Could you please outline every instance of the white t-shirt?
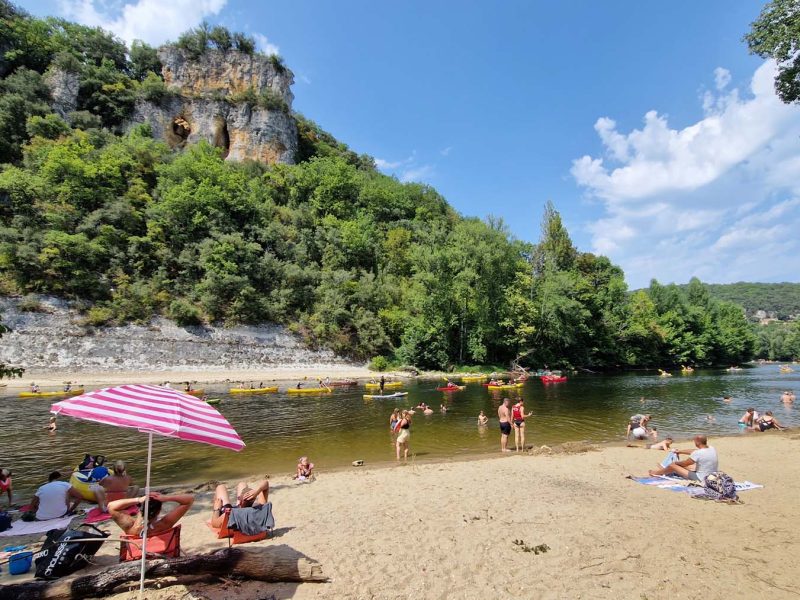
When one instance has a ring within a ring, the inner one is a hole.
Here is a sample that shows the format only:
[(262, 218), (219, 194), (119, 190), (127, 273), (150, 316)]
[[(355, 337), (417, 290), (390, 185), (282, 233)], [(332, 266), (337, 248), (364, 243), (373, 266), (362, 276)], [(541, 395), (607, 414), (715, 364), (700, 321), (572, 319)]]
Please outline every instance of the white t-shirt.
[(39, 499), (39, 506), (36, 515), (37, 520), (45, 520), (57, 518), (62, 516), (66, 513), (68, 506), (68, 490), (72, 487), (70, 483), (63, 481), (54, 481), (40, 487), (35, 494)]
[(698, 449), (691, 453), (690, 458), (697, 464), (696, 472), (699, 481), (704, 481), (705, 477), (712, 472), (718, 471), (718, 457), (715, 448), (711, 447)]

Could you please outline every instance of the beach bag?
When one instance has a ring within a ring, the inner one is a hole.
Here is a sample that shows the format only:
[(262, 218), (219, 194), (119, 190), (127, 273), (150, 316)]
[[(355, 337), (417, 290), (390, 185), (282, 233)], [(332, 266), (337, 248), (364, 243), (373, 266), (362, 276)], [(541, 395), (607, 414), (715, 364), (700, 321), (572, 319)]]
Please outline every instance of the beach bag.
[(705, 477), (703, 494), (705, 498), (721, 501), (738, 501), (738, 496), (733, 478), (723, 472), (713, 472)]
[[(88, 564), (90, 559), (98, 550), (109, 535), (91, 524), (84, 524), (75, 529), (55, 530), (48, 532), (47, 537), (40, 551), (34, 555), (36, 567), (35, 575), (37, 579), (53, 580), (74, 573)], [(91, 528), (95, 532), (79, 530), (83, 527)]]
[(8, 512), (4, 511), (0, 511), (0, 532), (8, 530), (11, 526), (12, 520)]

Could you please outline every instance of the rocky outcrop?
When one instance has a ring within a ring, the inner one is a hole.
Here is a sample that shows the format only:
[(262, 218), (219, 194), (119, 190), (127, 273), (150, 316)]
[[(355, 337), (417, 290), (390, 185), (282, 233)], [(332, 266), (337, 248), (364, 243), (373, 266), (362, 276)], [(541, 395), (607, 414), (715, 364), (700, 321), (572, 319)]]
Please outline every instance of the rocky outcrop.
[(204, 140), (222, 149), (224, 155), (231, 160), (250, 159), (268, 163), (293, 163), (297, 147), (297, 131), (291, 113), (293, 74), (274, 59), (260, 54), (249, 55), (235, 50), (226, 51), (210, 50), (195, 60), (181, 50), (171, 46), (159, 48), (159, 57), (163, 65), (162, 75), (170, 93), (161, 103), (138, 100), (127, 126), (149, 123), (155, 137), (164, 140), (172, 147), (181, 147)]
[(19, 309), (20, 300), (0, 297), (0, 311), (3, 323), (12, 329), (0, 339), (0, 363), (22, 366), (29, 370), (105, 371), (111, 372), (140, 370), (148, 372), (178, 370), (200, 371), (225, 369), (252, 370), (276, 368), (323, 367), (348, 364), (330, 352), (309, 350), (293, 335), (279, 325), (245, 326), (228, 328), (216, 327), (180, 327), (165, 319), (155, 319), (147, 326), (132, 325), (96, 328), (85, 326), (81, 315), (62, 300), (47, 298), (41, 299), (38, 312), (24, 312)]
[(53, 101), (52, 106), (53, 110), (63, 119), (69, 121), (69, 113), (76, 111), (80, 83), (78, 74), (55, 68), (51, 68), (45, 75), (45, 82), (49, 88), (51, 96)]
[(157, 53), (163, 66), (162, 73), (165, 82), (169, 88), (187, 97), (219, 93), (226, 95), (239, 94), (253, 88), (258, 94), (269, 89), (280, 96), (289, 108), (292, 104), (293, 98), (291, 86), (294, 82), (293, 72), (281, 65), (275, 58), (259, 54), (248, 54), (236, 50), (222, 51), (210, 49), (197, 58), (190, 57), (185, 51), (173, 46), (162, 46)]

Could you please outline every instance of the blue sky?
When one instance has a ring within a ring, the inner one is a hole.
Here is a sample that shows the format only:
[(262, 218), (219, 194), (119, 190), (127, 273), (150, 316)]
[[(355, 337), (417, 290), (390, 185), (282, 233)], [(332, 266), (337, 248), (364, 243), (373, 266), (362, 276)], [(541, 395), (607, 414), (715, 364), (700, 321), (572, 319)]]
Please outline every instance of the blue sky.
[(294, 107), (358, 151), (374, 156), (387, 174), (432, 184), (463, 214), (482, 217), (491, 214), (503, 217), (516, 237), (536, 241), (544, 202), (553, 200), (579, 249), (604, 253), (622, 267), (632, 288), (646, 285), (651, 280), (684, 282), (694, 275), (708, 282), (751, 281), (797, 281), (800, 270), (800, 145), (800, 107), (781, 105), (771, 90), (772, 65), (748, 54), (741, 39), (764, 2), (717, 0), (668, 2), (437, 1), (433, 2), (182, 0), (30, 0), (19, 4), (36, 15), (58, 15), (110, 29), (125, 39), (140, 38), (157, 45), (205, 19), (256, 35), (262, 49), (279, 51), (296, 75)]

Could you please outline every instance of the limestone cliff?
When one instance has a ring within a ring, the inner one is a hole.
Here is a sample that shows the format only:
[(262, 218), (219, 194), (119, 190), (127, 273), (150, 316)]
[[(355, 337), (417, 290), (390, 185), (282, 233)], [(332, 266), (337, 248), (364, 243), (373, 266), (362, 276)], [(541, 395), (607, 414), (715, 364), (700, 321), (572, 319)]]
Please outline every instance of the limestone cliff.
[(156, 318), (147, 326), (134, 325), (95, 328), (83, 326), (81, 315), (65, 301), (54, 298), (41, 298), (41, 312), (22, 312), (17, 298), (0, 298), (0, 310), (3, 322), (13, 330), (3, 335), (0, 345), (0, 363), (23, 366), (32, 371), (48, 370), (77, 372), (84, 371), (198, 371), (228, 369), (252, 370), (278, 368), (327, 367), (350, 364), (329, 351), (308, 350), (294, 335), (279, 325), (241, 326), (227, 328), (210, 326), (180, 327), (166, 319)]
[(132, 115), (125, 126), (129, 128), (140, 123), (149, 123), (156, 138), (165, 140), (171, 147), (181, 147), (204, 140), (222, 149), (227, 158), (233, 160), (250, 159), (270, 163), (293, 163), (297, 147), (297, 130), (291, 114), (293, 73), (273, 58), (258, 54), (251, 55), (234, 50), (227, 51), (209, 50), (196, 59), (174, 46), (164, 46), (158, 50), (163, 67), (162, 74), (169, 93), (160, 103), (138, 100)]

